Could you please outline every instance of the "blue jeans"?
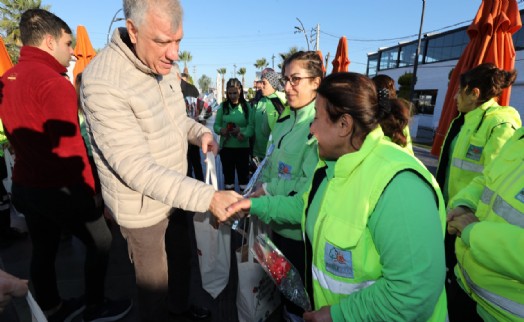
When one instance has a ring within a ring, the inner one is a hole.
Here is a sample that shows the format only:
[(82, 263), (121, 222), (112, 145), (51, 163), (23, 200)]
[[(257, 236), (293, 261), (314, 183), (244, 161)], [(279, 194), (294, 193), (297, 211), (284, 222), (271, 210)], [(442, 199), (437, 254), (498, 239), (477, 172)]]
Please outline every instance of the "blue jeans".
[(93, 197), (87, 188), (81, 185), (61, 188), (37, 188), (23, 187), (13, 182), (12, 191), (12, 201), (16, 208), (25, 215), (29, 233), (31, 237), (33, 250), (31, 260), (30, 273), (35, 292), (36, 300), (43, 310), (48, 310), (58, 305), (61, 300), (58, 289), (55, 267), (55, 262), (61, 236), (62, 229), (66, 229), (83, 242), (86, 248), (86, 257), (84, 271), (86, 305), (100, 305), (104, 300), (105, 279), (109, 253), (112, 241), (112, 236), (100, 209), (96, 207)]

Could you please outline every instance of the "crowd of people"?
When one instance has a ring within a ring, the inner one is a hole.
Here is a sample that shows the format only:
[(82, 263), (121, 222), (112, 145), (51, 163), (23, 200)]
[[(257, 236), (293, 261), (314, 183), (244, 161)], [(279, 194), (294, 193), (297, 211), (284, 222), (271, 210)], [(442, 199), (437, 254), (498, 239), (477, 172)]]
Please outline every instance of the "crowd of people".
[[(409, 129), (411, 103), (396, 96), (395, 81), (384, 74), (371, 78), (358, 73), (342, 72), (325, 76), (322, 61), (317, 52), (300, 50), (285, 59), (280, 73), (268, 68), (262, 71), (259, 91), (253, 102), (245, 100), (243, 84), (236, 77), (227, 80), (225, 98), (218, 109), (212, 131), (187, 114), (186, 97), (199, 97), (196, 89), (176, 65), (183, 33), (182, 8), (178, 0), (123, 0), (126, 27), (115, 30), (108, 46), (98, 53), (73, 86), (64, 76), (72, 53), (72, 31), (62, 19), (43, 9), (26, 10), (19, 21), (22, 46), (19, 63), (3, 74), (0, 113), (6, 137), (16, 157), (11, 195), (0, 206), (10, 201), (25, 217), (32, 245), (29, 279), (37, 302), (49, 321), (67, 321), (82, 313), (84, 321), (119, 321), (134, 305), (126, 293), (119, 299), (106, 298), (105, 283), (112, 237), (107, 221), (116, 222), (126, 242), (136, 278), (140, 321), (168, 321), (170, 316), (189, 315), (196, 320), (210, 314), (195, 292), (202, 293), (192, 213), (210, 211), (221, 225), (248, 213), (270, 226), (273, 241), (298, 271), (311, 300), (313, 311), (306, 311), (288, 299), (283, 299), (282, 319), (288, 321), (518, 321), (524, 319), (524, 262), (518, 254), (524, 237), (524, 132), (516, 109), (496, 103), (501, 91), (515, 83), (516, 71), (504, 71), (487, 62), (461, 75), (460, 87), (456, 96), (459, 114), (448, 129), (435, 178), (414, 155)], [(64, 300), (57, 285), (55, 261), (61, 237), (65, 229), (85, 244), (85, 295)], [(225, 189), (218, 191), (203, 181), (200, 152), (221, 155)], [(0, 270), (0, 314), (12, 297), (22, 296), (28, 292), (28, 282)], [(250, 163), (265, 160), (258, 181), (247, 196), (242, 195), (250, 179)], [(84, 126), (87, 142), (81, 135)]]

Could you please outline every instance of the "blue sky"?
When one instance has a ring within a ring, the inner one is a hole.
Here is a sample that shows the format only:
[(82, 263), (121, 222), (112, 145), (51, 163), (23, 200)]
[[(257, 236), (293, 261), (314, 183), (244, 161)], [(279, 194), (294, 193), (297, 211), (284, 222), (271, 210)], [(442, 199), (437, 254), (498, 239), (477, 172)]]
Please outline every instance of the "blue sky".
[[(392, 46), (398, 43), (415, 39), (419, 30), (422, 5), (422, 0), (377, 1), (355, 0), (301, 1), (281, 0), (250, 1), (237, 0), (181, 0), (184, 10), (184, 39), (181, 44), (181, 50), (189, 51), (194, 58), (188, 65), (190, 73), (195, 81), (203, 74), (215, 81), (217, 68), (227, 68), (226, 78), (232, 77), (233, 70), (243, 67), (247, 68), (246, 85), (252, 84), (256, 70), (254, 64), (257, 59), (266, 58), (272, 66), (272, 56), (275, 55), (275, 67), (281, 62), (278, 54), (296, 45), (299, 49), (307, 49), (307, 44), (303, 33), (294, 33), (295, 27), (300, 25), (296, 18), (301, 20), (309, 38), (314, 27), (320, 23), (320, 49), (325, 56), (329, 53), (332, 62), (340, 36), (346, 36), (348, 40), (348, 51), (351, 62), (348, 70), (364, 73), (366, 68), (367, 54), (376, 51), (380, 47)], [(88, 5), (80, 6), (81, 2), (66, 0), (43, 0), (43, 4), (50, 5), (52, 11), (66, 21), (76, 33), (76, 26), (80, 24), (86, 27), (95, 48), (101, 48), (105, 45), (109, 26), (116, 11), (121, 8), (122, 2), (118, 0), (91, 0)], [(423, 28), (423, 33), (450, 30), (454, 25), (461, 26), (468, 25), (475, 15), (482, 0), (427, 0)], [(121, 21), (113, 23), (113, 28), (125, 25)], [(328, 74), (332, 66), (328, 63)], [(315, 43), (309, 45), (314, 50)], [(124, 17), (121, 13), (117, 17)]]

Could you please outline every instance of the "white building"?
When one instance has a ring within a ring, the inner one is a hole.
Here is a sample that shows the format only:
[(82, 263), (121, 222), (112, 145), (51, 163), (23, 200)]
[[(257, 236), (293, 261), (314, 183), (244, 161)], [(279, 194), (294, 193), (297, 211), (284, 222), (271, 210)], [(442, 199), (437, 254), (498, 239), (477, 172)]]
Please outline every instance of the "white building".
[[(469, 38), (466, 32), (468, 26), (441, 33), (433, 34), (427, 34), (422, 38), (417, 72), (417, 81), (415, 87), (415, 101), (419, 100), (425, 102), (428, 107), (417, 116), (419, 127), (421, 126), (435, 130), (438, 125), (447, 90), (448, 80), (451, 71), (456, 65), (464, 49), (469, 42)], [(397, 81), (399, 77), (406, 73), (412, 73), (418, 39), (395, 46), (380, 49), (376, 52), (368, 54), (367, 75), (371, 77), (380, 74), (385, 74)], [(510, 105), (516, 108), (524, 118), (524, 27), (512, 36), (516, 52), (515, 69), (519, 72), (517, 79), (512, 88), (510, 101)], [(524, 10), (520, 10), (521, 19), (523, 14)]]

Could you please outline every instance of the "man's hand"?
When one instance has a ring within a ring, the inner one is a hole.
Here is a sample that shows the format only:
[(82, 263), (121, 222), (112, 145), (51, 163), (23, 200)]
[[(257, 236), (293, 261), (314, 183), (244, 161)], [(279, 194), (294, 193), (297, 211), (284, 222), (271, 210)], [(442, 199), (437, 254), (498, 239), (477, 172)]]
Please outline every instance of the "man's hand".
[(201, 145), (203, 154), (205, 155), (209, 151), (214, 152), (212, 153), (216, 156), (218, 153), (219, 146), (218, 144), (214, 139), (213, 135), (211, 133), (207, 132), (200, 137)]
[(239, 194), (237, 192), (228, 190), (229, 191), (216, 191), (213, 196), (209, 209), (214, 216), (216, 217), (219, 222), (224, 222), (234, 215), (229, 214), (226, 210), (227, 207), (244, 198)]
[(447, 219), (448, 227), (447, 229), (449, 234), (456, 234), (460, 237), (462, 232), (466, 227), (466, 226), (474, 222), (478, 222), (478, 219), (470, 208), (464, 207), (457, 207), (447, 212)]
[(7, 273), (1, 270), (0, 271), (0, 313), (2, 313), (13, 297), (20, 297), (25, 295), (28, 291), (28, 280), (22, 280)]
[(309, 322), (331, 322), (333, 321), (330, 313), (330, 306), (325, 306), (320, 309), (320, 310), (308, 312), (304, 312), (303, 317), (304, 321)]

